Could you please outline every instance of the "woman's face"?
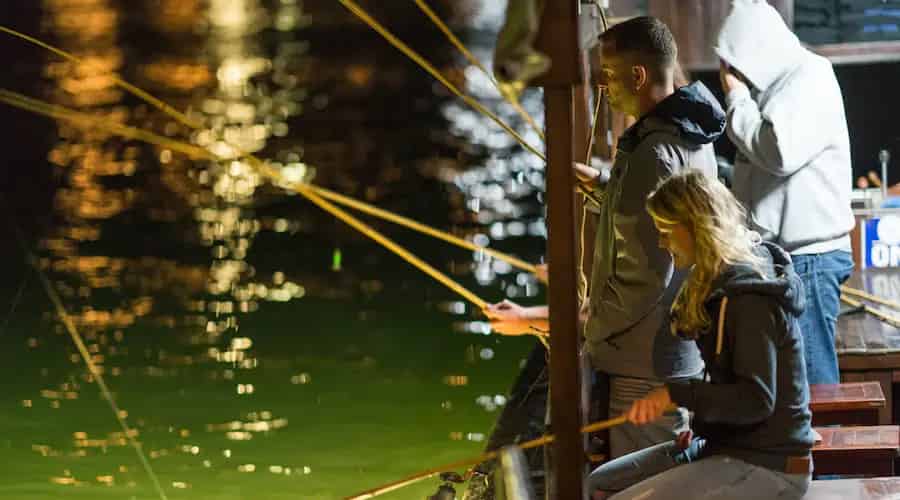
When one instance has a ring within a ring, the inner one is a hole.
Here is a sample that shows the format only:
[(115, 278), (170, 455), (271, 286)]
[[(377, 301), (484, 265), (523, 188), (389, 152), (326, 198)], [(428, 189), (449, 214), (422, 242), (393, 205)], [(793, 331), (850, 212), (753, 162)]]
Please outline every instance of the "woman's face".
[(659, 233), (659, 246), (664, 249), (670, 252), (673, 258), (676, 269), (683, 269), (691, 267), (695, 262), (695, 247), (693, 235), (685, 225), (680, 223), (670, 224), (660, 221), (654, 218), (653, 221), (655, 226)]

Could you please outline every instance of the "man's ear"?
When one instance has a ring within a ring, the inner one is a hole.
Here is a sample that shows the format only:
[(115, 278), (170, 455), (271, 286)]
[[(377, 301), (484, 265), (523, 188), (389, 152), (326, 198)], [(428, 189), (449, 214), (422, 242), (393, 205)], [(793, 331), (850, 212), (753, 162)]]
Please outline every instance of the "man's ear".
[(648, 73), (646, 67), (639, 65), (635, 65), (631, 67), (632, 82), (635, 91), (639, 90), (647, 83), (648, 79)]

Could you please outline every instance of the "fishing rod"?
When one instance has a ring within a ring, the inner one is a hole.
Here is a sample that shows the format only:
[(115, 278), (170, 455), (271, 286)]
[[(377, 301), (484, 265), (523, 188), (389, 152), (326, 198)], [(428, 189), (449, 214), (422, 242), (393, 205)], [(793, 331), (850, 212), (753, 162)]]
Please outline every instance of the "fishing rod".
[[(432, 65), (378, 22), (353, 0), (337, 0), (345, 7), (384, 38), (392, 45), (406, 55), (423, 69), (436, 79), (455, 95), (475, 110), (493, 121), (509, 134), (527, 150), (535, 155), (546, 163), (547, 159), (545, 155), (527, 142), (519, 134), (492, 112), (487, 109), (476, 100), (462, 92), (445, 77)], [(598, 205), (602, 205), (600, 198), (593, 192), (593, 188), (588, 184), (576, 179), (576, 187), (585, 197)]]
[(108, 403), (126, 439), (135, 451), (141, 464), (159, 496), (163, 500), (168, 498), (140, 443), (135, 438), (136, 434), (128, 424), (124, 413), (118, 405), (112, 392), (107, 385), (101, 370), (96, 364), (74, 322), (65, 307), (59, 294), (41, 267), (37, 258), (29, 248), (18, 226), (10, 219), (11, 224), (20, 246), (24, 254), (27, 264), (35, 270), (50, 300), (54, 307), (58, 318), (64, 326), (86, 366), (89, 374), (99, 387), (102, 396)]
[[(513, 266), (533, 274), (537, 271), (535, 265), (512, 256), (487, 247), (477, 245), (464, 239), (361, 201), (308, 183), (303, 184), (326, 199), (383, 219), (470, 250), (481, 252), (506, 262)], [(192, 129), (201, 129), (203, 125), (145, 91), (114, 75), (111, 78), (114, 83), (184, 125)], [(54, 53), (67, 60), (84, 65), (85, 61), (70, 53), (28, 35), (4, 26), (0, 25), (0, 31), (29, 42)], [(181, 152), (193, 158), (204, 157), (204, 151), (198, 147), (158, 136), (149, 142)], [(40, 101), (9, 93), (8, 98), (15, 100), (27, 100), (30, 104), (41, 107), (46, 110), (51, 109), (53, 105), (45, 105)], [(119, 129), (119, 135), (142, 140), (140, 129), (123, 129)], [(252, 155), (243, 154), (248, 158), (256, 158)], [(160, 140), (165, 140), (166, 144), (160, 144)]]
[[(346, 497), (345, 500), (364, 500), (382, 495), (439, 474), (444, 471), (470, 466), (496, 459), (499, 455), (499, 451), (489, 451), (476, 457), (461, 460), (435, 467), (430, 468), (399, 480)], [(596, 432), (627, 423), (627, 418), (624, 414), (618, 417), (593, 423), (583, 426), (580, 430), (581, 434)], [(555, 435), (547, 434), (538, 438), (512, 445), (524, 450), (546, 445), (555, 441)], [(672, 404), (663, 411), (670, 412), (675, 410), (676, 406)]]

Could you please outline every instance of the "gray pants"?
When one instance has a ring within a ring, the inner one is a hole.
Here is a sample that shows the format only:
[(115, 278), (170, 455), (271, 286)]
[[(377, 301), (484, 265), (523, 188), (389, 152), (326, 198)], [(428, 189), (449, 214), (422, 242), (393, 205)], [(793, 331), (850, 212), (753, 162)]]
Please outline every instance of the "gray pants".
[(588, 479), (589, 491), (620, 492), (610, 498), (617, 500), (637, 499), (644, 500), (659, 500), (675, 498), (713, 500), (773, 499), (792, 500), (802, 499), (808, 488), (811, 480), (810, 474), (787, 474), (751, 464), (725, 455), (715, 455), (697, 460), (704, 441), (696, 438), (687, 450), (682, 450), (673, 442), (663, 443), (611, 461), (599, 467), (591, 473)]
[[(610, 454), (613, 459), (650, 447), (657, 444), (673, 440), (680, 431), (688, 430), (688, 419), (687, 410), (680, 409), (675, 413), (669, 414), (650, 424), (639, 426), (629, 423), (623, 424), (610, 429)], [(652, 390), (662, 386), (662, 382), (652, 380), (615, 376), (610, 376), (609, 417), (617, 417), (629, 410), (633, 402), (644, 397)]]

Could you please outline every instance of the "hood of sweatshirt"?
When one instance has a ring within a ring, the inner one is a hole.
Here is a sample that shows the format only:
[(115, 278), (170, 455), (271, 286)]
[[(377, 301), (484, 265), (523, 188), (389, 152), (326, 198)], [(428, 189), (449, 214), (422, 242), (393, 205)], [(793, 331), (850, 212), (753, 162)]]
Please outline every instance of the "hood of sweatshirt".
[(654, 109), (640, 119), (623, 134), (619, 142), (619, 149), (631, 153), (648, 134), (665, 129), (670, 129), (674, 126), (680, 136), (689, 142), (699, 145), (712, 143), (725, 132), (726, 115), (718, 101), (705, 85), (699, 81), (677, 89), (677, 90), (658, 104)]
[(799, 65), (807, 51), (786, 24), (778, 11), (764, 0), (732, 0), (732, 10), (726, 17), (720, 30), (714, 50), (719, 57), (744, 75), (757, 90), (764, 91)]
[(724, 296), (734, 296), (748, 293), (771, 296), (776, 299), (784, 310), (798, 316), (805, 308), (805, 297), (801, 280), (794, 270), (789, 254), (775, 244), (764, 242), (756, 247), (755, 253), (763, 259), (762, 275), (753, 267), (747, 264), (741, 263), (729, 266), (713, 281), (712, 290), (707, 303), (717, 300)]

